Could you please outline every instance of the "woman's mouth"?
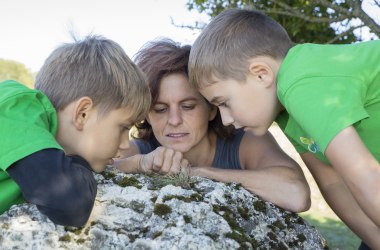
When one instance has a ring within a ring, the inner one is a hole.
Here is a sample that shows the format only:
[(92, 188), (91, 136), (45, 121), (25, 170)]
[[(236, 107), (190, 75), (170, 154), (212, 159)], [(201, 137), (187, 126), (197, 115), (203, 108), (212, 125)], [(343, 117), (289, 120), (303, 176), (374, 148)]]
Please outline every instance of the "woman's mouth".
[(166, 135), (167, 137), (174, 138), (181, 138), (189, 134), (187, 133), (170, 133)]

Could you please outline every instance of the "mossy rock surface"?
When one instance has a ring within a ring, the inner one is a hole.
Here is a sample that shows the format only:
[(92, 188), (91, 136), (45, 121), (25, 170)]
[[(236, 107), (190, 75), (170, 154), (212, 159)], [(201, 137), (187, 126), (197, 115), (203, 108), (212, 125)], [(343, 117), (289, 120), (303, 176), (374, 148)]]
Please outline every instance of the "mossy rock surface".
[(181, 180), (158, 180), (162, 177), (133, 174), (123, 174), (109, 167), (104, 173), (95, 175), (99, 184), (96, 202), (88, 223), (82, 228), (70, 228), (56, 225), (38, 211), (34, 205), (26, 204), (14, 206), (7, 212), (0, 216), (0, 249), (158, 249), (298, 249), (327, 249), (325, 241), (321, 236), (318, 231), (296, 214), (282, 209), (269, 202), (264, 201), (244, 189), (241, 185), (234, 183), (226, 184), (199, 177), (185, 178), (182, 175)]

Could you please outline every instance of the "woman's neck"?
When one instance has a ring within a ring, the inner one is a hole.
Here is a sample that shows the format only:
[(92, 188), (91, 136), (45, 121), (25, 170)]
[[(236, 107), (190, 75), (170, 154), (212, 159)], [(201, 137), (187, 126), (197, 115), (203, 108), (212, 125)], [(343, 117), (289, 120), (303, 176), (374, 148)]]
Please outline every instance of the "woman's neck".
[(207, 134), (200, 142), (187, 152), (183, 154), (185, 158), (189, 161), (191, 165), (196, 166), (211, 166), (214, 158), (215, 157), (216, 145), (216, 141), (217, 137), (215, 133), (211, 129)]

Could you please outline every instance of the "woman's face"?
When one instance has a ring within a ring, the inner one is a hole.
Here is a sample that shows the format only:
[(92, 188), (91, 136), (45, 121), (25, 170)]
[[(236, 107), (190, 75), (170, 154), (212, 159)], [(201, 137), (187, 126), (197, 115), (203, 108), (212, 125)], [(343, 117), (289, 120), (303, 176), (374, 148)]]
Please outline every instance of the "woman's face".
[(216, 109), (211, 107), (201, 95), (198, 91), (191, 89), (189, 85), (187, 76), (182, 73), (173, 73), (162, 78), (159, 89), (157, 101), (153, 104), (148, 116), (148, 120), (152, 127), (154, 135), (161, 145), (185, 153), (207, 139), (208, 125), (209, 121), (215, 117), (216, 113)]

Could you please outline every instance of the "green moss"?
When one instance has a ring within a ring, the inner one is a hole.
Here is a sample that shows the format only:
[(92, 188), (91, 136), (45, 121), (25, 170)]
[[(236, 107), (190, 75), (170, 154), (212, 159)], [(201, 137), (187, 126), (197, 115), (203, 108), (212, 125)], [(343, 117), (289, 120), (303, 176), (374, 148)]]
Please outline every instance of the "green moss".
[(85, 239), (81, 238), (76, 241), (78, 244), (83, 244), (85, 241)]
[(128, 237), (132, 243), (136, 240), (137, 236), (134, 234), (129, 234), (127, 235)]
[(70, 242), (71, 240), (71, 238), (69, 234), (66, 234), (62, 236), (59, 238), (59, 241)]
[(142, 234), (146, 234), (149, 230), (149, 227), (144, 227), (140, 229), (140, 231)]
[(304, 242), (306, 239), (305, 235), (302, 233), (301, 233), (297, 235), (297, 237), (300, 242)]
[(70, 232), (76, 235), (80, 235), (82, 232), (83, 227), (77, 228), (65, 227), (65, 231)]
[(277, 242), (277, 238), (275, 234), (272, 232), (268, 232), (267, 235), (267, 237), (273, 241)]
[(283, 230), (287, 227), (279, 220), (277, 220), (273, 223), (272, 224), (273, 226), (281, 230)]
[(186, 215), (183, 216), (185, 222), (187, 223), (191, 223), (192, 222), (192, 218), (190, 216)]
[(299, 216), (296, 222), (297, 224), (304, 225), (305, 224), (304, 220), (300, 217)]
[(150, 176), (154, 185), (155, 186), (159, 187), (163, 187), (169, 185), (178, 186), (187, 189), (193, 188), (192, 187), (195, 181), (191, 178), (188, 173), (180, 172), (180, 173), (172, 175), (165, 175), (153, 174)]
[(189, 197), (193, 200), (192, 201), (200, 202), (198, 201), (203, 201), (203, 195), (202, 195), (198, 193), (194, 193)]
[(3, 229), (9, 229), (9, 224), (8, 223), (4, 223), (1, 227)]
[(115, 173), (107, 171), (103, 171), (102, 173), (101, 171), (101, 174), (104, 178), (108, 180), (109, 179), (111, 179), (115, 177), (116, 175)]
[(214, 234), (208, 233), (206, 231), (205, 235), (209, 237), (214, 241), (217, 241), (219, 237), (219, 236)]
[(159, 203), (155, 204), (153, 212), (154, 213), (159, 216), (163, 216), (167, 214), (171, 213), (172, 210), (171, 207), (165, 204), (162, 204)]
[(283, 250), (288, 250), (288, 248), (283, 242), (279, 242), (276, 248), (274, 249)]
[(164, 197), (163, 200), (164, 202), (173, 199), (177, 199), (186, 202), (199, 201), (203, 200), (203, 199), (202, 195), (195, 193), (189, 197), (177, 195), (169, 195)]
[(225, 237), (230, 238), (238, 242), (240, 245), (239, 249), (250, 249), (249, 245), (248, 247), (247, 244), (247, 243), (251, 245), (253, 249), (257, 249), (258, 244), (256, 240), (248, 237), (246, 235), (236, 231), (233, 231), (226, 234), (225, 233)]
[(213, 213), (214, 212), (219, 214), (220, 210), (220, 206), (219, 205), (214, 204), (212, 205), (213, 209)]
[(266, 207), (265, 202), (261, 200), (258, 200), (254, 202), (253, 205), (256, 211), (263, 212), (261, 213), (266, 213)]
[(230, 200), (232, 199), (232, 196), (229, 194), (225, 193), (224, 195), (225, 199)]
[(241, 183), (235, 183), (234, 188), (235, 190), (239, 190), (243, 187)]
[(139, 189), (141, 189), (142, 186), (141, 186), (139, 181), (134, 177), (128, 177), (126, 176), (118, 180), (114, 180), (114, 183), (122, 187), (131, 186), (135, 187)]
[(240, 215), (244, 220), (248, 220), (250, 216), (249, 215), (249, 210), (246, 208), (242, 207), (238, 206), (240, 207), (237, 207), (237, 209)]
[(153, 235), (153, 239), (155, 239), (160, 236), (161, 236), (163, 232), (161, 231), (157, 231), (159, 232), (155, 232)]

